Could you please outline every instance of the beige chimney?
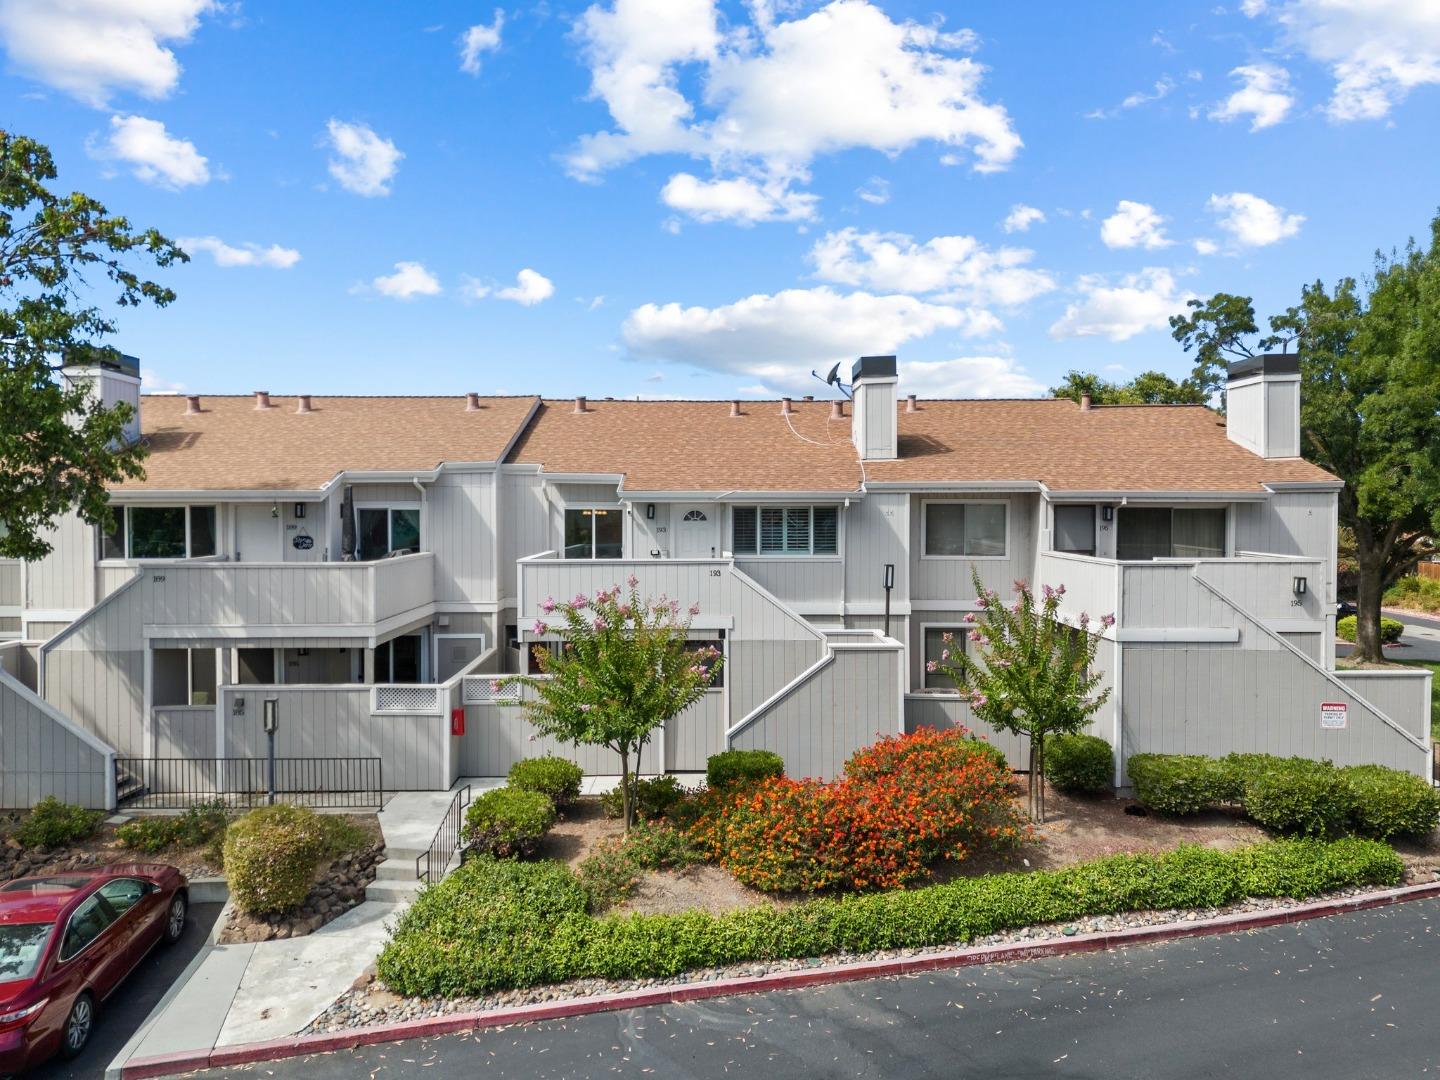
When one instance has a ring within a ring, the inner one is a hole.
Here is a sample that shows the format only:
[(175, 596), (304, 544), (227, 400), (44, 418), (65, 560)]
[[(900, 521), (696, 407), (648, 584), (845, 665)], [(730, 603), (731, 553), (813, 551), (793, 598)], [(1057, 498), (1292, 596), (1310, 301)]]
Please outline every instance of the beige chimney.
[(1082, 393), (1079, 404), (1081, 411), (1090, 411), (1092, 407), (1092, 396), (1088, 393)]
[(255, 409), (260, 410), (267, 409), (271, 407), (268, 391), (256, 391), (254, 395), (255, 397)]
[(730, 405), (730, 409), (729, 416), (733, 418), (741, 416), (740, 405), (738, 401), (731, 400)]
[(187, 403), (185, 415), (197, 415), (202, 412), (201, 405), (201, 398), (197, 395), (187, 395), (186, 399)]
[(308, 414), (313, 411), (311, 395), (300, 395), (297, 400), (297, 406), (295, 410), (297, 414)]

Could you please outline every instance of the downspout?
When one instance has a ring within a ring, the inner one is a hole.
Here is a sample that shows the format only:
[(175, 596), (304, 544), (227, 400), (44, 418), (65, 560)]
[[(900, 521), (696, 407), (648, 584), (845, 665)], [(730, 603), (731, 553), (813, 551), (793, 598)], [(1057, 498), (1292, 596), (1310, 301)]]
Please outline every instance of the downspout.
[(412, 482), (420, 496), (421, 504), (421, 551), (425, 551), (424, 545), (429, 536), (428, 507), (428, 497), (426, 489), (421, 482), (418, 476), (412, 477)]

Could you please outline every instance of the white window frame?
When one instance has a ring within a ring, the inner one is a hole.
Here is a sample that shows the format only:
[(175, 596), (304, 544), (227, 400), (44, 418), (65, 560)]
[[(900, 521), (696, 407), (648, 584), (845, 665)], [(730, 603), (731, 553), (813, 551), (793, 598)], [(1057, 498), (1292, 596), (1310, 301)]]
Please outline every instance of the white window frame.
[[(98, 564), (114, 566), (141, 563), (176, 561), (180, 559), (213, 558), (223, 553), (221, 519), (221, 504), (212, 502), (195, 503), (133, 504), (117, 504), (113, 507), (117, 514), (124, 554), (121, 558), (103, 557), (105, 534), (96, 529), (97, 559)], [(184, 510), (185, 536), (185, 555), (174, 557), (133, 557), (130, 552), (130, 537), (129, 514), (132, 509), (180, 509)], [(192, 548), (191, 509), (209, 507), (215, 510), (214, 550), (210, 555), (198, 556), (190, 554)]]
[[(924, 560), (937, 561), (993, 562), (1010, 560), (1011, 556), (1012, 524), (1011, 501), (1007, 499), (923, 499), (921, 503), (920, 558)], [(1005, 553), (998, 555), (931, 555), (927, 553), (928, 506), (936, 504), (948, 506), (1001, 505), (1005, 512)]]
[[(355, 502), (353, 506), (357, 543), (360, 535), (359, 517), (362, 510), (387, 510), (387, 553), (394, 550), (393, 533), (393, 517), (389, 511), (402, 510), (416, 510), (420, 530), (419, 545), (420, 552), (426, 551), (427, 527), (423, 505), (420, 501), (406, 501), (402, 502), (383, 500), (375, 501)], [(374, 561), (367, 558), (365, 561)]]
[[(729, 539), (728, 547), (734, 548), (734, 510), (739, 509), (754, 509), (756, 513), (756, 523), (755, 552), (731, 551), (736, 559), (797, 560), (822, 560), (841, 561), (844, 555), (844, 517), (843, 508), (839, 503), (736, 503), (730, 506), (724, 522), (725, 534), (722, 539)], [(766, 509), (778, 509), (786, 512), (803, 509), (809, 513), (809, 552), (763, 552), (759, 550), (760, 512)], [(833, 509), (836, 513), (836, 551), (832, 553), (815, 553), (814, 548), (815, 531), (814, 524), (814, 512), (818, 509)]]
[(479, 639), (481, 643), (480, 652), (482, 656), (486, 650), (486, 642), (488, 635), (482, 632), (478, 633), (445, 632), (437, 630), (431, 633), (432, 645), (432, 658), (430, 670), (433, 673), (438, 673), (440, 669), (441, 642), (450, 639)]
[(961, 641), (961, 648), (968, 652), (968, 647), (965, 643), (966, 636), (975, 626), (951, 621), (938, 621), (936, 622), (920, 622), (919, 627), (919, 671), (920, 681), (917, 690), (932, 695), (940, 694), (959, 697), (959, 692), (956, 688), (930, 687), (926, 684), (926, 668), (927, 658), (925, 650), (926, 631), (933, 629), (953, 632), (956, 638)]
[(598, 562), (623, 560), (628, 547), (626, 535), (626, 522), (623, 516), (621, 522), (621, 554), (617, 560), (599, 559), (595, 553), (598, 541), (598, 530), (592, 526), (591, 553), (588, 558), (570, 559), (564, 554), (568, 547), (565, 537), (565, 515), (570, 511), (585, 512), (605, 511), (624, 515), (626, 509), (623, 504), (585, 503), (583, 504), (566, 504), (562, 507), (560, 517), (560, 532), (558, 550), (565, 561), (582, 562)]

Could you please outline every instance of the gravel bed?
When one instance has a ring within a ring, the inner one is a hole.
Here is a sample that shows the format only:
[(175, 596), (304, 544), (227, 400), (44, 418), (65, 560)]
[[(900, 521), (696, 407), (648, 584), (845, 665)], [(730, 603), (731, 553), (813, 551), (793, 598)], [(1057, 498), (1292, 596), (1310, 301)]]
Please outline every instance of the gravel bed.
[[(591, 979), (498, 993), (478, 998), (405, 998), (393, 994), (368, 973), (305, 1028), (302, 1034), (336, 1032), (354, 1028), (424, 1019), (451, 1014), (568, 1000), (622, 992), (812, 969), (837, 963), (919, 957), (948, 951), (961, 946), (947, 945), (924, 948), (833, 954), (824, 957), (756, 962), (696, 970), (672, 977), (614, 981)], [(1258, 912), (1295, 907), (1321, 900), (1360, 896), (1372, 890), (1349, 888), (1301, 901), (1285, 898), (1254, 898), (1217, 908), (1155, 910), (1089, 917), (1062, 923), (1045, 924), (981, 937), (962, 946), (971, 947), (1049, 941), (1082, 934), (1123, 930), (1168, 923), (1205, 920), (1221, 915)]]

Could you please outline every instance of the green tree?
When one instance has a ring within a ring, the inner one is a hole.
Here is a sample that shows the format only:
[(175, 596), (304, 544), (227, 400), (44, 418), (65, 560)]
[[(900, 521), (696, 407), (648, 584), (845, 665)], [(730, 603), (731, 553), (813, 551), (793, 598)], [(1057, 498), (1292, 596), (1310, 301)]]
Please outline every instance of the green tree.
[(88, 299), (103, 277), (119, 291), (114, 301), (120, 308), (150, 302), (162, 307), (175, 299), (172, 290), (143, 278), (130, 267), (132, 257), (146, 257), (163, 269), (188, 256), (154, 229), (135, 231), (124, 217), (111, 215), (101, 203), (78, 192), (60, 196), (46, 185), (57, 176), (50, 150), (32, 139), (0, 130), (0, 416), (0, 557), (41, 558), (51, 549), (41, 533), (72, 507), (86, 521), (107, 526), (112, 522), (105, 487), (143, 474), (144, 447), (124, 444), (123, 429), (134, 413), (123, 403), (106, 408), (82, 387), (67, 386), (56, 374), (66, 358), (81, 354), (91, 363), (118, 360), (118, 351), (101, 342), (115, 330), (113, 320)]
[(1078, 626), (1069, 626), (1058, 618), (1065, 587), (1045, 585), (1038, 600), (1025, 581), (1015, 581), (1016, 600), (1007, 607), (996, 592), (985, 588), (977, 570), (971, 573), (981, 615), (967, 614), (973, 651), (947, 637), (941, 660), (927, 662), (927, 668), (951, 678), (976, 715), (997, 729), (1028, 737), (1030, 750), (1029, 813), (1037, 823), (1045, 820), (1043, 769), (1047, 736), (1080, 733), (1110, 696), (1110, 689), (1098, 690), (1103, 677), (1093, 666), (1100, 633), (1115, 623), (1110, 613), (1093, 622), (1087, 613), (1080, 614)]
[[(1250, 298), (1218, 292), (1207, 300), (1191, 299), (1186, 305), (1192, 310), (1188, 316), (1174, 315), (1169, 320), (1173, 336), (1187, 353), (1194, 349), (1196, 356), (1196, 364), (1187, 382), (1203, 393), (1206, 401), (1225, 392), (1229, 362), (1255, 355), (1246, 339), (1259, 331)], [(1285, 341), (1283, 337), (1273, 336), (1259, 341), (1256, 346), (1262, 353)]]
[(560, 640), (558, 651), (539, 646), (534, 650), (542, 676), (512, 676), (502, 681), (527, 685), (536, 696), (525, 704), (527, 718), (543, 734), (575, 743), (605, 746), (618, 754), (621, 766), (623, 819), (627, 831), (634, 822), (635, 793), (643, 750), (653, 735), (667, 720), (695, 704), (712, 684), (724, 661), (714, 647), (692, 648), (687, 641), (691, 620), (700, 610), (693, 604), (684, 615), (679, 602), (665, 598), (641, 600), (636, 577), (630, 576), (625, 598), (619, 585), (560, 604), (548, 598), (540, 609), (552, 621), (536, 620), (535, 635), (556, 634)]
[(1210, 396), (1188, 379), (1178, 382), (1169, 376), (1157, 371), (1144, 371), (1129, 382), (1119, 383), (1108, 381), (1095, 374), (1072, 370), (1067, 374), (1065, 383), (1050, 390), (1050, 396), (1078, 401), (1087, 393), (1095, 405), (1170, 404), (1205, 404)]

